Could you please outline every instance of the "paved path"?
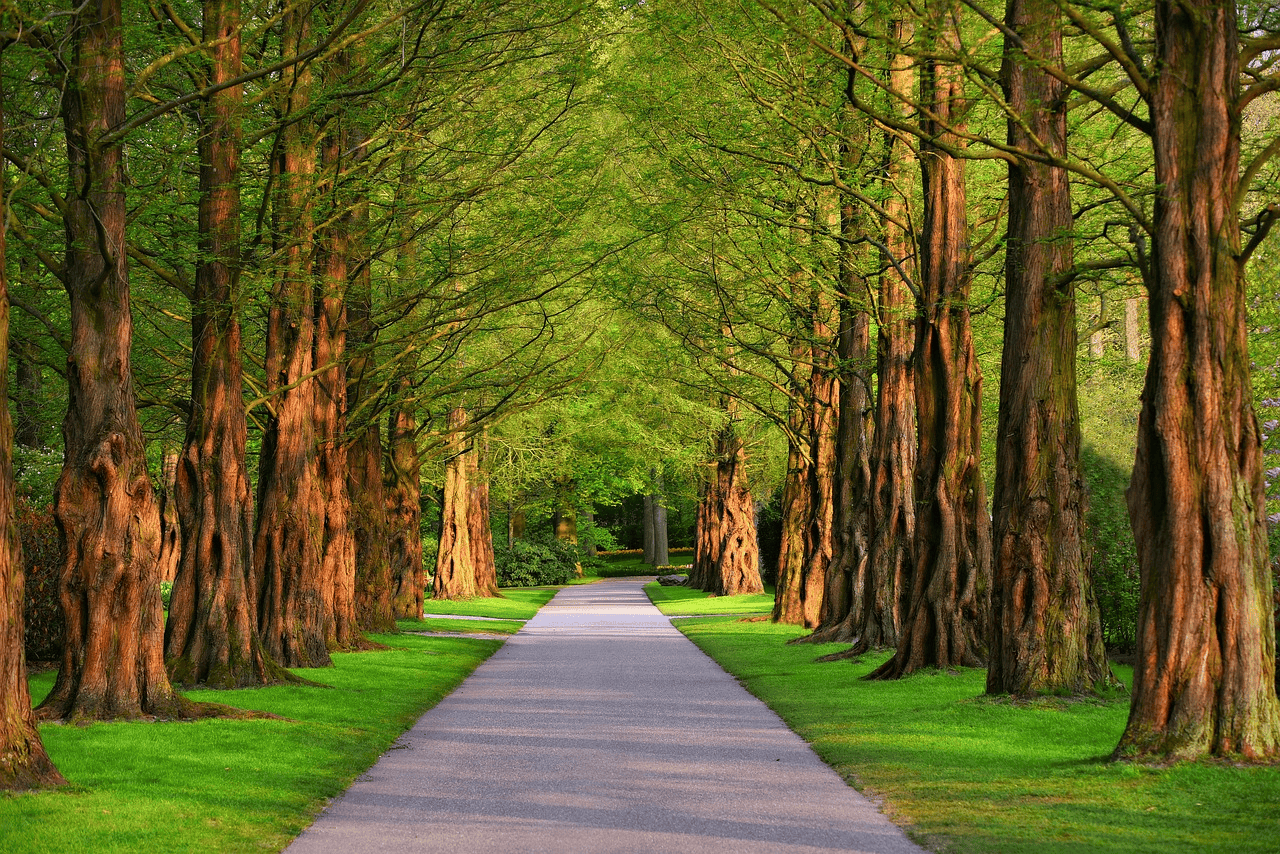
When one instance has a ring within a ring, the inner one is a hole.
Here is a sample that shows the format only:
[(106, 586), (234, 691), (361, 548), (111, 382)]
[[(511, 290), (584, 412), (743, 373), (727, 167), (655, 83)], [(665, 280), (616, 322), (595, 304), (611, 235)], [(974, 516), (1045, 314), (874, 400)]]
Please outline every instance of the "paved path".
[(893, 854), (921, 851), (863, 797), (847, 785), (768, 709), (678, 632), (643, 595), (641, 580), (625, 579), (565, 589), (454, 692), (433, 709), (287, 849), (290, 854), (396, 852), (796, 852), (842, 851)]

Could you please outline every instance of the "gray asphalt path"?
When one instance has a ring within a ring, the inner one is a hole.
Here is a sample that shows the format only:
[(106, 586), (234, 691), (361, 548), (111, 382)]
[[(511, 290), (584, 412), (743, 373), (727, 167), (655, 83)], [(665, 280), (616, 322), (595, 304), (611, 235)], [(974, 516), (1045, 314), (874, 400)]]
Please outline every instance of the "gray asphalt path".
[(859, 852), (893, 854), (922, 851), (868, 801), (834, 774), (778, 717), (686, 639), (648, 602), (639, 580), (623, 579), (564, 589), (451, 695), (423, 716), (414, 727), (287, 849), (290, 854), (396, 852)]

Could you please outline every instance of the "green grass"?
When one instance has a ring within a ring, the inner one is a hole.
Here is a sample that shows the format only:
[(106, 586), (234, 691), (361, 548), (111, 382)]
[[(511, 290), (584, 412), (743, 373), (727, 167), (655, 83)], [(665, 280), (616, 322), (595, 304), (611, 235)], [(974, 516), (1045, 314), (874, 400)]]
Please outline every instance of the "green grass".
[[(1235, 767), (1221, 762), (1156, 768), (1107, 761), (1126, 723), (1128, 699), (1085, 702), (1044, 701), (1025, 705), (983, 697), (985, 671), (929, 672), (890, 682), (866, 682), (859, 679), (887, 657), (887, 652), (868, 656), (861, 662), (815, 663), (816, 656), (844, 649), (839, 645), (786, 645), (805, 630), (763, 622), (746, 623), (730, 618), (679, 620), (678, 628), (775, 711), (845, 778), (884, 801), (885, 809), (919, 841), (937, 851), (1003, 854), (1133, 854), (1137, 852), (1275, 852), (1280, 838), (1280, 767)], [(1126, 680), (1131, 672), (1117, 668), (1117, 675)]]
[(524, 624), (524, 620), (499, 620), (487, 619), (483, 620), (463, 619), (429, 618), (416, 620), (408, 619), (397, 620), (397, 627), (404, 632), (446, 632), (500, 634), (516, 634)]
[(441, 600), (427, 599), (424, 605), (424, 613), (445, 615), (480, 616), (518, 620), (526, 620), (532, 618), (542, 606), (554, 596), (558, 588), (552, 587), (536, 587), (532, 588), (502, 588), (502, 598), (478, 598), (467, 600)]
[(665, 586), (652, 582), (643, 588), (653, 602), (666, 616), (690, 616), (702, 614), (725, 614), (740, 615), (763, 614), (771, 611), (774, 600), (773, 587), (767, 587), (765, 593), (723, 597), (715, 597), (708, 593), (683, 587)]
[[(79, 727), (42, 725), (39, 732), (51, 758), (72, 785), (60, 791), (0, 796), (0, 852), (218, 852), (279, 850), (310, 823), (327, 799), (338, 795), (426, 710), (437, 703), (501, 645), (501, 641), (400, 635), (370, 636), (393, 648), (384, 651), (333, 655), (335, 667), (293, 671), (332, 688), (293, 686), (233, 691), (191, 691), (189, 698), (272, 712), (289, 720), (231, 721), (209, 720), (191, 723), (113, 723)], [(31, 679), (34, 703), (50, 691), (55, 674), (49, 672)]]

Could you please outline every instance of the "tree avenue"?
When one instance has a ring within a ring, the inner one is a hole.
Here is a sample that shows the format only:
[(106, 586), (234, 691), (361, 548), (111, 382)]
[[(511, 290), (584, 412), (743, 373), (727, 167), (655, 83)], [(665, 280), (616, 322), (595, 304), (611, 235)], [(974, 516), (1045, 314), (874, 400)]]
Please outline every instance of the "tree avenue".
[[(873, 680), (982, 666), (989, 695), (1115, 696), (1107, 652), (1134, 653), (1130, 714), (1115, 760), (1280, 759), (1274, 506), (1265, 454), (1278, 429), (1254, 409), (1275, 387), (1265, 329), (1280, 172), (1280, 24), (1273, 10), (1215, 0), (1100, 6), (1054, 0), (956, 0), (942, 4), (677, 0), (615, 6), (593, 3), (285, 3), (269, 15), (233, 0), (129, 8), (112, 1), (4, 11), (0, 35), (0, 385), (18, 406), (19, 449), (7, 407), (0, 423), (0, 789), (61, 785), (35, 721), (174, 719), (227, 712), (186, 701), (174, 686), (244, 687), (296, 680), (285, 668), (331, 667), (334, 652), (366, 649), (438, 600), (499, 596), (523, 535), (592, 564), (586, 546), (623, 538), (618, 505), (633, 506), (649, 563), (681, 562), (677, 538), (695, 536), (688, 585), (723, 597), (775, 589), (771, 620), (808, 629), (803, 641), (842, 643), (825, 668), (874, 652)], [(33, 711), (21, 649), (24, 584), (14, 508), (48, 505), (62, 545), (58, 597), (66, 627), (55, 687)], [(1087, 463), (1101, 453), (1132, 474), (1124, 497)], [(52, 449), (61, 416), (62, 464), (56, 483), (28, 460)], [(1099, 506), (1128, 522), (1104, 536)], [(1130, 414), (1138, 430), (1100, 450)], [(1127, 606), (1132, 647), (1114, 629)]]

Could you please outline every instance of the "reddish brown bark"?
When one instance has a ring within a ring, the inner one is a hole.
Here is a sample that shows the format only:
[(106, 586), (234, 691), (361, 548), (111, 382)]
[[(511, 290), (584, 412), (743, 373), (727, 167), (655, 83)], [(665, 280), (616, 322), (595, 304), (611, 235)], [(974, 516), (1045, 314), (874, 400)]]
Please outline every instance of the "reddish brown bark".
[[(833, 376), (829, 357), (820, 353), (817, 347), (805, 346), (809, 366), (799, 369), (808, 385), (798, 390), (791, 417), (793, 433), (799, 438), (790, 442), (787, 474), (783, 494), (782, 544), (779, 560), (772, 621), (814, 628), (819, 622), (833, 548), (833, 501), (837, 383)], [(816, 340), (831, 340), (830, 330), (815, 320), (813, 329)]]
[(1149, 289), (1152, 350), (1142, 399), (1137, 458), (1127, 498), (1140, 567), (1138, 647), (1130, 715), (1116, 755), (1166, 760), (1214, 755), (1262, 759), (1280, 756), (1280, 717), (1275, 688), (1275, 653), (1259, 428), (1252, 404), (1240, 231), (1236, 216), (1240, 149), (1239, 78), (1236, 18), (1233, 3), (1196, 0), (1177, 4), (1162, 0), (1156, 4), (1156, 74), (1150, 100), (1158, 193)]
[[(421, 536), (421, 517), (420, 456), (417, 443), (417, 426), (410, 399), (401, 399), (389, 415), (388, 436), (389, 451), (386, 461), (386, 493), (389, 533), (388, 556), (393, 587), (393, 614), (399, 618), (419, 618), (423, 613), (426, 577)], [(408, 395), (410, 382), (407, 378), (401, 384), (401, 395)]]
[(467, 518), (475, 577), (476, 596), (497, 597), (501, 595), (498, 589), (491, 523), (489, 482), (487, 473), (484, 469), (482, 455), (474, 452), (467, 454), (468, 466), (468, 477), (470, 482)]
[(717, 465), (699, 484), (699, 500), (696, 511), (694, 557), (686, 585), (694, 589), (708, 590), (714, 576), (722, 540), (719, 529), (719, 478)]
[[(201, 254), (196, 271), (192, 321), (192, 403), (184, 446), (174, 474), (173, 496), (184, 544), (171, 598), (165, 641), (165, 662), (175, 683), (230, 688), (289, 681), (292, 677), (264, 655), (247, 586), (252, 567), (253, 523), (247, 457), (247, 427), (243, 396), (241, 329), (236, 308), (240, 303), (239, 268), (239, 168), (241, 88), (229, 85), (208, 97), (201, 108), (199, 233)], [(204, 7), (204, 37), (211, 45), (210, 84), (224, 84), (240, 75), (239, 0), (206, 0)]]
[(43, 719), (75, 720), (187, 716), (191, 707), (173, 691), (163, 663), (163, 617), (158, 566), (160, 531), (158, 508), (145, 464), (143, 439), (136, 411), (130, 355), (132, 330), (125, 238), (125, 187), (120, 145), (100, 143), (102, 136), (125, 120), (125, 101), (121, 9), (117, 1), (84, 6), (74, 15), (72, 61), (62, 102), (69, 170), (64, 223), (67, 249), (62, 279), (69, 298), (71, 342), (67, 365), (68, 407), (63, 424), (64, 466), (56, 488), (55, 514), (64, 551), (60, 596), (66, 623), (65, 647), (57, 683), (37, 711)]
[[(933, 58), (922, 76), (922, 100), (934, 117), (923, 122), (926, 139), (921, 145), (924, 210), (920, 271), (921, 302), (915, 347), (918, 456), (914, 475), (917, 506), (915, 550), (908, 610), (894, 656), (867, 678), (895, 678), (925, 667), (979, 666), (985, 664), (990, 615), (991, 531), (980, 467), (981, 374), (974, 351), (968, 305), (971, 272), (963, 162), (927, 140), (937, 139), (953, 146), (962, 144), (954, 131), (963, 130), (963, 74), (958, 67)], [(945, 52), (954, 52), (959, 36), (939, 13)]]
[[(325, 587), (320, 566), (325, 521), (324, 494), (319, 484), (316, 453), (314, 354), (315, 334), (312, 195), (316, 177), (316, 145), (312, 123), (301, 119), (282, 128), (276, 170), (272, 217), (280, 269), (273, 286), (267, 322), (266, 381), (272, 395), (261, 447), (251, 592), (256, 596), (259, 633), (269, 656), (286, 667), (315, 667), (331, 665), (327, 643), (333, 592)], [(309, 105), (313, 77), (309, 65), (297, 65), (285, 73), (291, 79), (285, 114), (303, 114)], [(308, 39), (309, 24), (303, 11), (291, 10), (284, 16), (282, 52), (293, 56)]]
[(179, 455), (166, 451), (162, 457), (161, 489), (158, 495), (161, 529), (161, 544), (159, 562), (159, 570), (162, 581), (171, 582), (175, 579), (182, 552), (182, 534), (175, 493)]
[[(15, 519), (12, 449), (14, 433), (8, 405), (9, 311), (5, 242), (8, 217), (3, 173), (0, 169), (0, 791), (36, 789), (62, 785), (66, 782), (49, 758), (40, 738), (32, 711), (24, 652), (23, 592), (24, 582), (21, 542)], [(3, 93), (0, 89), (0, 146), (3, 142)]]
[[(1111, 679), (1103, 645), (1099, 612), (1089, 583), (1084, 537), (1086, 501), (1081, 470), (1075, 355), (1078, 346), (1072, 266), (1072, 213), (1068, 172), (1025, 157), (1009, 165), (1009, 209), (1006, 248), (1006, 304), (1002, 360), (994, 506), (993, 621), (986, 693), (1019, 695), (1092, 693)], [(1005, 21), (1017, 38), (1006, 37), (1003, 76), (1006, 101), (1017, 118), (1008, 121), (1010, 146), (1039, 154), (1038, 145), (1059, 159), (1066, 155), (1066, 88), (1039, 67), (1044, 63), (1062, 65), (1062, 15), (1052, 0), (1009, 0)]]
[(746, 454), (744, 444), (730, 422), (717, 438), (716, 482), (713, 493), (716, 497), (715, 516), (710, 522), (708, 534), (718, 542), (711, 576), (702, 588), (720, 596), (761, 593), (764, 589), (759, 569), (760, 559), (754, 504), (745, 476)]
[(442, 493), (442, 517), (432, 596), (436, 599), (467, 599), (478, 596), (473, 550), (470, 540), (470, 525), (468, 517), (470, 506), (469, 458), (470, 454), (466, 433), (468, 415), (464, 407), (456, 407), (450, 412), (448, 426), (450, 431), (445, 466), (445, 481)]

